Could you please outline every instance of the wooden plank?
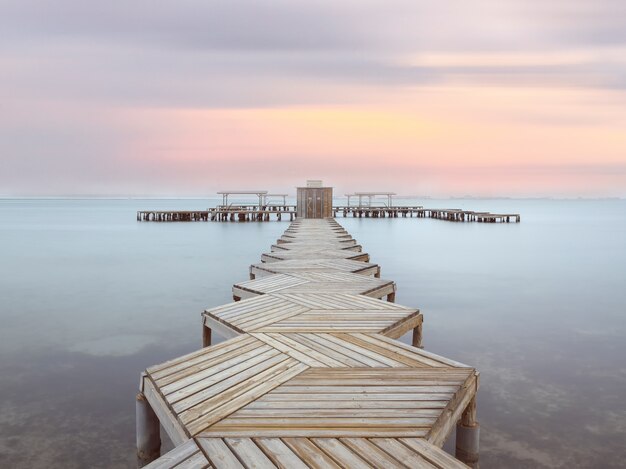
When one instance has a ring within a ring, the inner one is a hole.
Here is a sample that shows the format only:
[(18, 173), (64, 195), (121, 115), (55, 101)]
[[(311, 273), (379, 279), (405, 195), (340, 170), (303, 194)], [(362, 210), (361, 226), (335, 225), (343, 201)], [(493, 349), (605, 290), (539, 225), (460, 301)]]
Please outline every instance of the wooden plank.
[(297, 418), (310, 418), (314, 417), (323, 418), (340, 418), (357, 417), (361, 418), (398, 417), (406, 417), (410, 418), (427, 417), (433, 419), (437, 418), (441, 413), (441, 409), (415, 408), (410, 407), (415, 404), (404, 403), (404, 406), (395, 408), (385, 408), (382, 403), (378, 408), (364, 407), (354, 407), (345, 409), (333, 407), (334, 402), (347, 402), (346, 401), (332, 401), (327, 409), (320, 406), (317, 408), (284, 408), (282, 403), (274, 402), (275, 407), (266, 407), (262, 408), (246, 406), (231, 416), (234, 418), (256, 418), (273, 417), (280, 418), (284, 417)]
[(281, 438), (290, 437), (294, 438), (329, 437), (335, 438), (356, 437), (377, 438), (375, 437), (404, 438), (425, 438), (427, 432), (427, 428), (415, 427), (374, 427), (370, 428), (354, 427), (346, 427), (329, 429), (321, 428), (297, 428), (237, 427), (223, 424), (221, 421), (218, 425), (208, 428), (201, 433), (200, 436), (211, 437), (244, 437), (257, 438), (262, 437)]
[(407, 468), (391, 455), (387, 453), (372, 443), (368, 439), (362, 438), (341, 438), (340, 441), (355, 452), (362, 455), (367, 461), (375, 467), (390, 469), (404, 469)]
[(453, 469), (467, 469), (467, 466), (444, 451), (422, 439), (412, 438), (402, 438), (399, 441), (420, 454), (425, 459), (438, 468)]
[(313, 469), (340, 468), (329, 456), (319, 450), (317, 446), (309, 440), (304, 438), (282, 438), (283, 442), (309, 467)]
[(236, 456), (221, 438), (197, 438), (196, 440), (198, 444), (203, 451), (205, 455), (216, 469), (245, 469)]
[(436, 467), (418, 453), (412, 450), (395, 439), (389, 438), (372, 438), (370, 441), (377, 446), (410, 468), (431, 469)]
[(283, 441), (278, 438), (255, 438), (254, 441), (272, 461), (279, 469), (308, 469), (308, 467)]
[[(262, 398), (249, 404), (243, 409), (239, 411), (244, 415), (257, 411), (266, 411), (277, 414), (288, 409), (292, 410), (292, 415), (304, 415), (308, 412), (318, 411), (321, 415), (328, 411), (336, 412), (340, 416), (343, 410), (361, 410), (365, 413), (369, 410), (375, 412), (381, 409), (392, 413), (396, 410), (406, 410), (406, 415), (410, 415), (414, 412), (427, 415), (437, 415), (448, 403), (447, 399), (422, 401), (416, 400), (393, 400), (341, 399), (334, 394), (332, 399), (324, 400), (312, 399), (296, 399), (282, 400), (278, 398), (266, 399)], [(437, 411), (431, 414), (428, 411)]]
[[(438, 379), (461, 379), (462, 383), (470, 374), (475, 373), (475, 370), (465, 368), (427, 367), (420, 367), (412, 368), (408, 367), (402, 368), (378, 368), (362, 367), (360, 368), (352, 368), (347, 379), (360, 378), (399, 378), (426, 377)], [(328, 369), (320, 369), (312, 368), (297, 379), (313, 378), (321, 376), (326, 377), (335, 374), (339, 375), (347, 373), (345, 369), (332, 368)]]
[(301, 393), (326, 393), (330, 392), (341, 393), (409, 393), (415, 394), (431, 392), (436, 393), (454, 393), (460, 388), (456, 386), (428, 385), (357, 385), (353, 386), (347, 385), (341, 380), (337, 380), (334, 385), (307, 385), (293, 386), (289, 384), (281, 386), (280, 392), (284, 394)]
[(210, 463), (203, 453), (199, 452), (174, 467), (177, 469), (202, 469), (211, 467)]
[(343, 445), (337, 438), (312, 438), (311, 440), (317, 447), (321, 449), (342, 467), (347, 468), (363, 469), (372, 468), (372, 466), (354, 452), (348, 447)]
[[(340, 398), (344, 400), (379, 401), (405, 401), (409, 402), (428, 401), (443, 401), (448, 402), (454, 395), (450, 393), (421, 393), (413, 394), (397, 393), (373, 394), (351, 393), (343, 393)], [(267, 401), (294, 401), (298, 402), (305, 401), (335, 401), (339, 398), (336, 393), (299, 394), (291, 393), (289, 394), (270, 394), (263, 398)]]
[(324, 418), (312, 417), (276, 417), (272, 416), (253, 418), (230, 416), (213, 425), (210, 432), (218, 432), (224, 429), (243, 429), (247, 428), (252, 430), (263, 429), (274, 429), (280, 432), (284, 429), (304, 429), (312, 431), (319, 429), (326, 431), (334, 430), (336, 434), (341, 434), (341, 428), (358, 428), (362, 430), (383, 428), (387, 429), (406, 428), (429, 430), (436, 419), (431, 417), (359, 417)]
[(374, 373), (363, 375), (360, 373), (354, 376), (350, 375), (346, 376), (342, 373), (338, 376), (330, 370), (328, 373), (322, 373), (318, 370), (310, 370), (300, 375), (289, 382), (289, 386), (329, 385), (337, 383), (340, 380), (342, 384), (349, 386), (392, 385), (408, 386), (421, 385), (441, 385), (448, 386), (452, 385), (461, 386), (467, 378), (468, 373), (449, 373), (448, 370), (432, 372), (430, 370), (422, 368), (418, 369), (405, 369), (402, 371), (409, 371), (409, 373), (398, 374), (394, 373), (380, 373), (378, 368)]
[(247, 438), (225, 438), (224, 440), (231, 450), (235, 453), (237, 457), (244, 466), (249, 469), (275, 469), (276, 466), (271, 461), (251, 439)]

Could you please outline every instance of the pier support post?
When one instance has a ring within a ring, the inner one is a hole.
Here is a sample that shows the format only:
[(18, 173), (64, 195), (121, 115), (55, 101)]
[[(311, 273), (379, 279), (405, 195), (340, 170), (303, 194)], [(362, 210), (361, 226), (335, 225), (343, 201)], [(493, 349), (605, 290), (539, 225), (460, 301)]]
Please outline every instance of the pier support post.
[(412, 342), (412, 346), (419, 348), (423, 348), (422, 344), (423, 324), (421, 321), (413, 330)]
[(393, 303), (395, 302), (395, 291), (393, 292), (388, 294), (387, 297), (387, 301)]
[(202, 345), (203, 347), (207, 347), (211, 345), (212, 339), (212, 330), (203, 323), (202, 328)]
[(136, 395), (136, 434), (137, 456), (137, 463), (138, 467), (143, 467), (156, 459), (160, 456), (161, 439), (160, 438), (160, 424), (157, 416), (148, 402), (144, 394), (141, 392)]
[(479, 439), (480, 427), (476, 419), (476, 396), (474, 396), (465, 409), (460, 420), (457, 425), (456, 434), (456, 446), (455, 457), (469, 466), (474, 469), (478, 469), (479, 465)]

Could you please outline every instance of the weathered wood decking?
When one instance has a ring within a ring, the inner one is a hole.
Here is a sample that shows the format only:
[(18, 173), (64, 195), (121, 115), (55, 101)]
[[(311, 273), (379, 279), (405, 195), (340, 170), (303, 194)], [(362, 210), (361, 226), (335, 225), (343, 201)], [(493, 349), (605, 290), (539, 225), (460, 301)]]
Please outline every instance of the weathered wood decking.
[(293, 259), (277, 262), (253, 264), (250, 267), (250, 280), (258, 277), (281, 273), (285, 274), (301, 272), (334, 272), (339, 271), (355, 273), (365, 275), (380, 276), (380, 268), (377, 264), (346, 259), (303, 259)]
[(392, 469), (421, 468), (466, 468), (466, 466), (443, 451), (418, 438), (299, 438), (295, 437), (273, 438), (214, 438), (199, 437), (189, 440), (150, 465), (151, 469), (182, 468), (218, 468), (223, 467), (235, 469), (256, 468), (262, 469), (273, 468), (301, 469), (314, 468), (367, 468), (376, 467)]
[(284, 249), (284, 244), (281, 247), (269, 253), (262, 254), (261, 258), (262, 262), (274, 262), (293, 259), (346, 259), (356, 261), (369, 262), (369, 254), (351, 250), (327, 248), (295, 249)]
[[(233, 285), (234, 303), (206, 310), (202, 315), (203, 349), (147, 369), (142, 376), (138, 407), (138, 454), (143, 462), (157, 457), (159, 421), (177, 448), (151, 463), (150, 468), (194, 467), (237, 468), (415, 467), (456, 468), (466, 466), (440, 449), (457, 423), (457, 454), (469, 463), (477, 462), (477, 424), (475, 418), (475, 399), (479, 384), (478, 372), (471, 367), (421, 349), (423, 317), (419, 310), (395, 304), (395, 282), (378, 278), (379, 265), (338, 257), (315, 258), (311, 253), (343, 252), (356, 255), (360, 252), (336, 248), (340, 244), (353, 239), (333, 220), (298, 220), (289, 226), (278, 245), (291, 257), (252, 265), (251, 271), (265, 276)], [(394, 340), (413, 330), (412, 346)], [(213, 331), (228, 339), (215, 346), (210, 345)]]
[(396, 339), (407, 332), (417, 328), (421, 329), (422, 317), (418, 310), (363, 296), (342, 293), (325, 295), (320, 301), (320, 294), (304, 293), (293, 293), (289, 294), (270, 294), (251, 298), (238, 303), (207, 310), (203, 314), (204, 326), (211, 329), (228, 328), (228, 331), (221, 330), (221, 334), (227, 337), (245, 333), (304, 333), (308, 332), (325, 333), (345, 332), (356, 333), (380, 333)]
[(233, 287), (233, 295), (236, 302), (241, 299), (269, 293), (278, 294), (316, 294), (323, 290), (326, 294), (336, 293), (341, 294), (366, 295), (375, 298), (382, 298), (386, 297), (390, 302), (395, 300), (396, 285), (393, 281), (374, 278), (367, 276), (341, 272), (302, 272), (289, 274), (278, 274), (251, 281), (237, 283)]

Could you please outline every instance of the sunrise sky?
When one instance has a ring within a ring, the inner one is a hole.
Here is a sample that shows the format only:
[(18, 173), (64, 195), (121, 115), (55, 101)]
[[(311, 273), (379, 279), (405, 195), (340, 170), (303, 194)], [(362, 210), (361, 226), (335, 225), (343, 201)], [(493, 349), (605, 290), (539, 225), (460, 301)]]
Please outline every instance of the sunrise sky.
[(322, 179), (342, 191), (392, 190), (402, 194), (441, 196), (626, 196), (626, 4), (623, 0), (483, 1), (265, 1), (162, 1), (6, 0), (0, 6), (0, 196), (66, 195), (205, 196), (221, 189), (248, 188), (290, 192), (306, 179)]

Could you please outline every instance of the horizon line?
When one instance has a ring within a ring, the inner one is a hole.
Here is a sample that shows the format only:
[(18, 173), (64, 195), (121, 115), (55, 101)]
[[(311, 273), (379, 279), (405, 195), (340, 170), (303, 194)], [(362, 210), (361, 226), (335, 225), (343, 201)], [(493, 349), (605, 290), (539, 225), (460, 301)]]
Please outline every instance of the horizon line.
[[(171, 196), (165, 195), (161, 196), (139, 195), (141, 196), (119, 195), (43, 195), (31, 196), (19, 195), (15, 196), (11, 195), (0, 195), (0, 200), (191, 200), (220, 199), (219, 195), (204, 196), (200, 195), (196, 196)], [(461, 196), (438, 196), (416, 195), (409, 195), (405, 196), (394, 196), (394, 199), (401, 199), (468, 200), (626, 200), (626, 196), (475, 196), (471, 195)], [(348, 198), (342, 195), (340, 196), (333, 196), (333, 199), (338, 198)], [(296, 198), (295, 194), (286, 197)]]

